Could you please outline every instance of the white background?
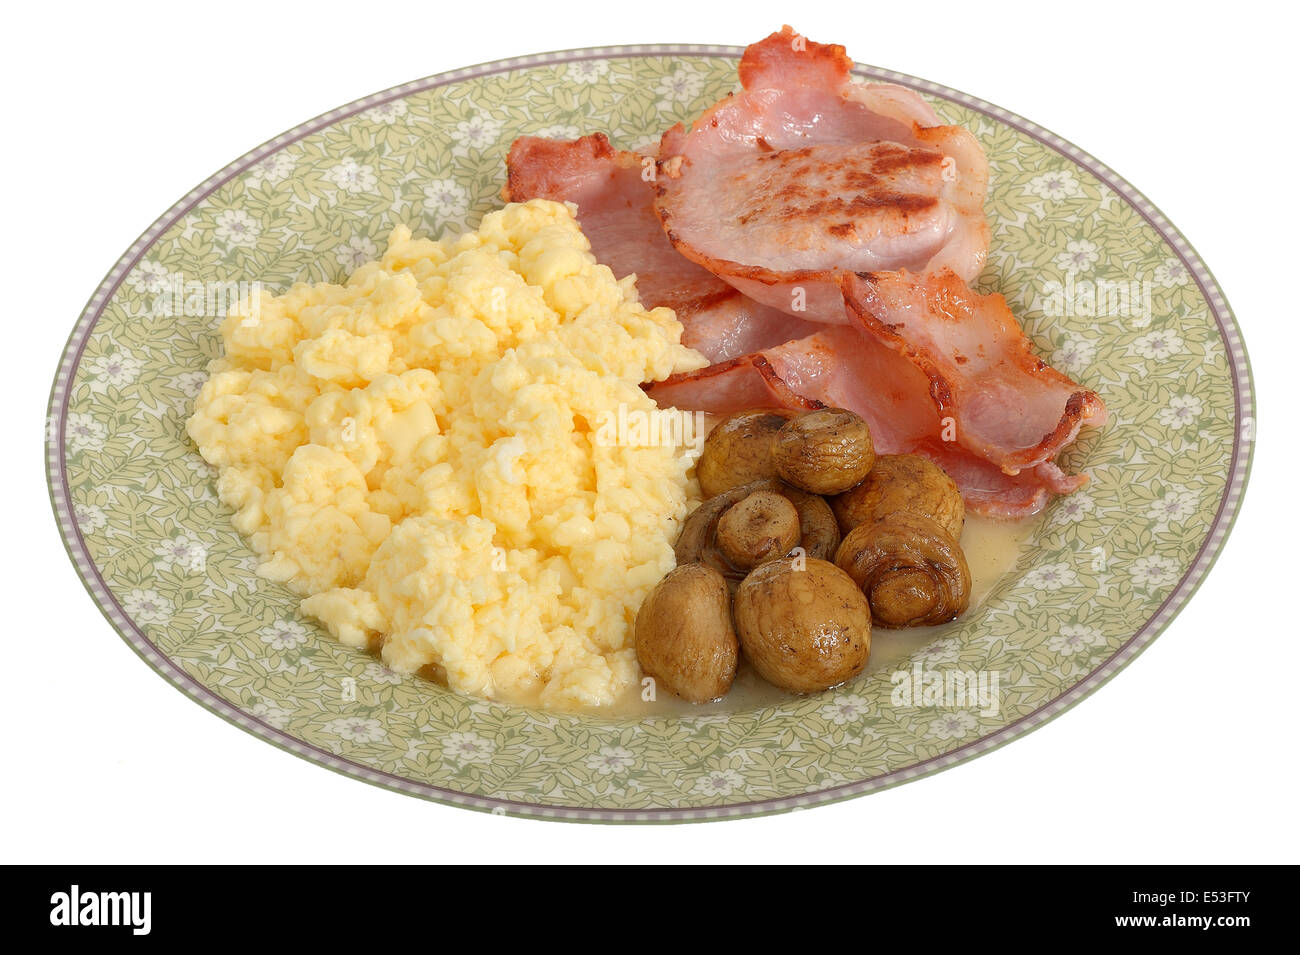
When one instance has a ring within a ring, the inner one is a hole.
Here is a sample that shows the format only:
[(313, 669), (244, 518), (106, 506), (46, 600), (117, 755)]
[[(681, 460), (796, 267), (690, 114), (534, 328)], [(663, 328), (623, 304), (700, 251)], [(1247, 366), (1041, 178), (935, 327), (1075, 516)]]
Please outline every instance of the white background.
[[(0, 860), (52, 862), (465, 861), (546, 860), (660, 861), (1143, 862), (1297, 861), (1295, 806), (1298, 630), (1296, 415), (1291, 394), (1297, 378), (1294, 14), (1281, 4), (1198, 5), (897, 3), (480, 3), (223, 5), (25, 4), (8, 9), (3, 199), (6, 454), (3, 464), (3, 629), (9, 643), (1, 692), (5, 746)], [(1145, 192), (1191, 240), (1226, 289), (1251, 352), (1260, 408), (1255, 469), (1238, 525), (1208, 581), (1170, 629), (1116, 679), (1064, 716), (1007, 747), (942, 774), (851, 802), (773, 818), (690, 826), (618, 828), (522, 821), (448, 808), (363, 785), (276, 750), (205, 711), (160, 679), (114, 634), (77, 581), (53, 525), (42, 468), (42, 421), (50, 383), (66, 336), (101, 277), (142, 230), (187, 190), (242, 153), (303, 120), (366, 94), (426, 75), (497, 58), (579, 46), (659, 42), (747, 44), (788, 21), (812, 39), (844, 43), (856, 59), (957, 87), (1039, 122), (1095, 155)]]

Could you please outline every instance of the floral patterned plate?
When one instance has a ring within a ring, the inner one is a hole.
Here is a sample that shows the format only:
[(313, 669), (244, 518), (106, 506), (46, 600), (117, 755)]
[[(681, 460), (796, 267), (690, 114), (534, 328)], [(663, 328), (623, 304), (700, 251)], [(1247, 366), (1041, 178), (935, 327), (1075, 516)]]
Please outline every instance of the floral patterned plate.
[(1019, 562), (979, 608), (907, 660), (900, 672), (997, 674), (998, 706), (971, 697), (900, 699), (895, 676), (881, 670), (839, 691), (721, 714), (624, 719), (568, 716), (473, 700), (388, 672), (368, 656), (335, 643), (299, 611), (291, 593), (254, 575), (254, 559), (214, 494), (213, 475), (188, 440), (183, 427), (208, 361), (217, 355), (225, 283), (258, 280), (275, 292), (298, 280), (336, 280), (380, 251), (384, 235), (398, 222), (430, 235), (471, 225), (497, 204), (507, 146), (522, 133), (567, 137), (602, 128), (622, 147), (641, 147), (734, 88), (737, 47), (659, 46), (586, 49), (492, 63), (431, 77), (359, 100), (297, 127), (240, 158), (186, 195), (129, 248), (90, 299), (61, 358), (49, 405), (47, 464), (52, 501), (67, 549), (85, 585), (112, 625), (149, 665), (201, 705), (276, 746), (355, 778), (444, 803), (539, 818), (653, 822), (745, 816), (811, 806), (877, 790), (969, 760), (1043, 724), (1105, 683), (1159, 634), (1206, 576), (1237, 514), (1251, 455), (1253, 400), (1245, 349), (1222, 292), (1187, 242), (1144, 197), (1102, 164), (1038, 126), (963, 93), (866, 66), (860, 76), (911, 85), (928, 96), (943, 119), (972, 129), (990, 156), (993, 248), (979, 286), (1004, 292), (1043, 354), (1103, 395), (1113, 419), (1069, 451), (1064, 464), (1092, 475), (1086, 490), (1051, 504)]

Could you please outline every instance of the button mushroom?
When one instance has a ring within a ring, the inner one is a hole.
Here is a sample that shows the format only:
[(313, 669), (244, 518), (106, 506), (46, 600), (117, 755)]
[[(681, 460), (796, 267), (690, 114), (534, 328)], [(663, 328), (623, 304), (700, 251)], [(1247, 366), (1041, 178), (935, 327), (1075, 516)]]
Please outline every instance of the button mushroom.
[(719, 699), (730, 689), (738, 664), (739, 647), (732, 621), (729, 587), (718, 571), (697, 562), (678, 567), (665, 576), (648, 595), (637, 614), (634, 631), (636, 655), (643, 671), (669, 692), (691, 702), (704, 702)]
[(800, 545), (808, 557), (832, 561), (841, 539), (839, 528), (830, 506), (822, 496), (802, 491), (787, 484), (780, 483), (779, 492), (792, 502), (798, 514), (801, 531)]
[(832, 498), (830, 502), (842, 532), (846, 535), (860, 524), (873, 522), (894, 511), (909, 511), (928, 517), (941, 525), (955, 538), (960, 539), (964, 518), (964, 503), (956, 484), (938, 465), (926, 458), (912, 454), (880, 455), (871, 470), (858, 485)]
[(674, 549), (676, 561), (679, 566), (696, 562), (701, 562), (715, 569), (734, 585), (744, 578), (745, 571), (733, 566), (721, 552), (716, 543), (717, 526), (723, 513), (734, 504), (753, 493), (777, 488), (779, 483), (770, 479), (732, 489), (710, 498), (699, 505), (687, 518)]
[[(750, 495), (762, 492), (774, 492), (790, 501), (797, 512), (799, 527), (798, 545), (806, 556), (827, 560), (832, 560), (840, 541), (840, 535), (833, 513), (823, 498), (794, 488), (778, 480), (766, 479), (726, 491), (703, 502), (687, 518), (674, 549), (677, 565), (701, 562), (715, 569), (735, 586), (751, 568), (736, 563), (723, 552), (718, 539), (719, 523), (729, 509)], [(788, 552), (788, 548), (775, 556), (781, 556)]]
[(892, 629), (934, 625), (953, 620), (967, 609), (970, 599), (971, 577), (965, 557), (959, 544), (946, 529), (927, 516), (900, 510), (873, 522), (860, 524), (843, 539), (834, 562), (853, 579), (867, 597), (873, 621), (879, 626)]
[(734, 488), (777, 475), (772, 455), (772, 443), (777, 433), (796, 412), (784, 409), (757, 409), (737, 412), (715, 425), (706, 439), (696, 466), (696, 473), (704, 497), (710, 498)]
[(747, 571), (761, 563), (787, 555), (800, 539), (800, 524), (798, 512), (788, 499), (775, 491), (756, 491), (731, 506), (719, 517), (716, 532), (716, 542), (723, 554), (733, 566)]
[(735, 594), (734, 615), (737, 632), (746, 657), (759, 675), (777, 687), (798, 693), (813, 693), (842, 683), (864, 670), (870, 650), (871, 618), (867, 600), (850, 577), (831, 563), (813, 558), (787, 557), (761, 564), (745, 578)]
[(842, 409), (826, 408), (801, 414), (787, 422), (776, 435), (773, 446), (777, 474), (792, 485), (815, 494), (838, 494), (856, 485), (868, 475), (875, 460), (874, 447), (869, 428), (864, 420), (854, 412)]

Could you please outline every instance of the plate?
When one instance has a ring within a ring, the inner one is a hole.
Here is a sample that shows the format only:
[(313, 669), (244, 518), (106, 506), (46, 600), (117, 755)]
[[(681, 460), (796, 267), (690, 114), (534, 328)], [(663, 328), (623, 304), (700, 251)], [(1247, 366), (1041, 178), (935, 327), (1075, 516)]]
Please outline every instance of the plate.
[[(971, 128), (989, 153), (992, 248), (979, 288), (1004, 293), (1044, 357), (1103, 395), (1113, 419), (1069, 449), (1063, 464), (1092, 475), (1088, 488), (1050, 504), (1015, 567), (980, 606), (889, 672), (881, 670), (838, 690), (732, 712), (634, 719), (558, 714), (475, 700), (389, 672), (367, 655), (335, 643), (298, 609), (293, 594), (254, 575), (255, 560), (214, 493), (214, 475), (185, 436), (184, 421), (218, 347), (223, 283), (258, 280), (275, 292), (296, 281), (336, 280), (378, 252), (394, 223), (430, 235), (471, 226), (498, 202), (505, 150), (521, 133), (568, 137), (601, 128), (622, 148), (642, 147), (734, 88), (740, 47), (649, 46), (574, 50), (496, 62), (434, 76), (356, 101), (301, 125), (245, 155), (189, 192), (133, 243), (95, 291), (68, 341), (50, 397), (46, 461), (52, 502), (69, 555), (93, 599), (119, 634), (159, 674), (200, 704), (265, 741), (348, 776), (428, 799), (486, 811), (552, 819), (657, 822), (749, 816), (817, 805), (878, 790), (973, 759), (1042, 725), (1107, 682), (1162, 632), (1207, 574), (1237, 514), (1251, 459), (1253, 397), (1246, 352), (1223, 293), (1188, 243), (1144, 197), (1100, 162), (1037, 125), (963, 93), (874, 67), (857, 67), (861, 78), (911, 85), (929, 98), (943, 120)], [(998, 705), (896, 696), (901, 673), (997, 674)]]

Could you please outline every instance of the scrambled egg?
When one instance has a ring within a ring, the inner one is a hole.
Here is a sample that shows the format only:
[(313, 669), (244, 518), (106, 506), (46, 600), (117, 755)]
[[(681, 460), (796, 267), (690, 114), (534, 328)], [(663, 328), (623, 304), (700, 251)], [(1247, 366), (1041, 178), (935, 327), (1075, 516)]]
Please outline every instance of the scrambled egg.
[(621, 409), (651, 414), (655, 406), (638, 385), (707, 364), (680, 343), (681, 327), (669, 309), (644, 310), (630, 278), (619, 281), (595, 260), (568, 206), (536, 199), (488, 214), (478, 232), (439, 241), (415, 239), (405, 227), (393, 229), (385, 256), (358, 269), (345, 284), (301, 285), (233, 311), (221, 327), (226, 355), (214, 362), (187, 429), (205, 458), (219, 469), (218, 492), (263, 560), (258, 572), (305, 596), (301, 607), (348, 645), (380, 647), (384, 662), (399, 672), (425, 672), (468, 694), (562, 706), (607, 704), (639, 676), (630, 628), (644, 595), (674, 564), (672, 540), (692, 498), (692, 448), (608, 446), (595, 438), (600, 421)]

